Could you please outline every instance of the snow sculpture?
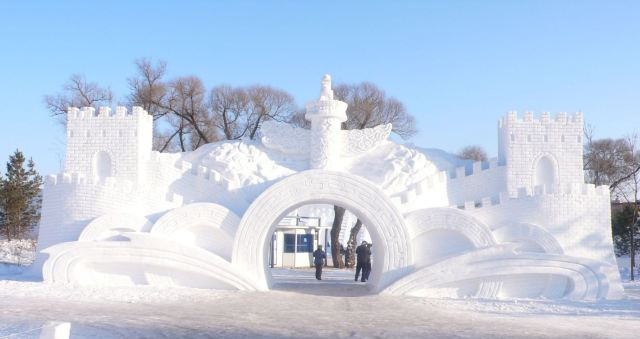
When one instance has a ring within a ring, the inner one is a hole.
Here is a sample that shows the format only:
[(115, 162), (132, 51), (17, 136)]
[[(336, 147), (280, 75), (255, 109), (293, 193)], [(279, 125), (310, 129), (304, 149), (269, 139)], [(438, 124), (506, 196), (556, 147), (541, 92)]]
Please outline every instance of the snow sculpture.
[(334, 99), (330, 76), (323, 77), (319, 100), (308, 104), (306, 117), (311, 123), (311, 131), (270, 121), (262, 126), (260, 141), (228, 141), (204, 145), (191, 153), (163, 154), (151, 151), (152, 117), (136, 106), (130, 114), (119, 106), (113, 115), (110, 109), (70, 108), (67, 130), (67, 156), (64, 173), (47, 177), (44, 189), (38, 260), (32, 269), (50, 283), (125, 285), (144, 284), (244, 290), (268, 290), (273, 283), (266, 264), (269, 239), (279, 219), (292, 210), (306, 204), (337, 204), (346, 207), (364, 221), (374, 243), (374, 268), (369, 285), (373, 291), (395, 295), (499, 298), (528, 297), (583, 299), (621, 298), (622, 290), (613, 252), (610, 228), (610, 205), (608, 187), (585, 184), (582, 169), (582, 114), (560, 114), (553, 120), (546, 112), (537, 120), (528, 112), (520, 119), (514, 111), (499, 120), (499, 157), (486, 163), (466, 163), (441, 151), (408, 147), (388, 140), (391, 124), (355, 131), (339, 129), (346, 117), (347, 104)]
[(335, 169), (339, 168), (339, 161), (341, 141), (341, 123), (347, 120), (346, 110), (348, 105), (343, 102), (333, 99), (333, 91), (331, 88), (331, 76), (325, 75), (322, 80), (322, 87), (320, 97), (318, 101), (307, 104), (305, 118), (311, 122), (310, 157), (310, 167), (316, 169)]
[(114, 213), (103, 215), (91, 221), (82, 231), (77, 241), (91, 241), (108, 239), (126, 232), (148, 232), (152, 226), (151, 222), (147, 218), (135, 214), (123, 213)]

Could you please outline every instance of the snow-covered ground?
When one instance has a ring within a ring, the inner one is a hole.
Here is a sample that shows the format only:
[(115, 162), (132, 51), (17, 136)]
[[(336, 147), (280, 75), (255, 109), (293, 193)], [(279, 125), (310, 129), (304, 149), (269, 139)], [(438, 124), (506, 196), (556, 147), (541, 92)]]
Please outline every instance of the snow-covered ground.
[(273, 269), (272, 274), (278, 283), (272, 292), (251, 292), (217, 291), (181, 288), (170, 289), (147, 287), (125, 288), (75, 288), (68, 286), (51, 286), (38, 282), (17, 281), (6, 275), (0, 281), (0, 338), (38, 338), (41, 327), (52, 321), (71, 322), (71, 338), (368, 338), (638, 338), (640, 329), (640, 284), (625, 282), (627, 298), (617, 301), (582, 302), (539, 300), (474, 300), (432, 299), (371, 295), (365, 284), (353, 281), (353, 271), (326, 269), (322, 281), (314, 280), (312, 270)]
[(9, 241), (5, 240), (0, 240), (0, 263), (4, 263), (22, 265), (27, 265), (33, 262), (35, 257), (36, 241), (29, 239), (21, 239), (19, 240), (13, 240)]

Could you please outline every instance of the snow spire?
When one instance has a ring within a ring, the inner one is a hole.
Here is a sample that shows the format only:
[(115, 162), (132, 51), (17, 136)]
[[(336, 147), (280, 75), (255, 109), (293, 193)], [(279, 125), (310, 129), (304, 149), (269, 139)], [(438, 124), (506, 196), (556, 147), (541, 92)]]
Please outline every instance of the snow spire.
[(310, 159), (310, 167), (316, 169), (321, 169), (338, 170), (340, 167), (339, 161), (342, 145), (341, 123), (347, 120), (346, 111), (347, 107), (347, 103), (333, 99), (333, 91), (331, 88), (331, 76), (327, 74), (322, 77), (320, 99), (315, 102), (311, 102), (306, 105), (306, 111), (305, 118), (311, 122)]
[(325, 74), (322, 80), (322, 85), (321, 89), (320, 98), (319, 100), (324, 101), (328, 101), (333, 100), (333, 93), (331, 81), (331, 77), (329, 74)]

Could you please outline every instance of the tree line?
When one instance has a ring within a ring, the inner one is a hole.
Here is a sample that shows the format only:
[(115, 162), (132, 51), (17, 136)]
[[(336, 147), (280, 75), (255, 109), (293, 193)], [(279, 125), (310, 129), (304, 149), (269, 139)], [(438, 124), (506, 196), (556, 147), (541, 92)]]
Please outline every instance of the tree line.
[[(130, 106), (141, 106), (154, 117), (154, 149), (162, 152), (189, 151), (207, 143), (223, 140), (256, 139), (262, 123), (272, 120), (291, 123), (303, 127), (308, 127), (302, 108), (297, 105), (292, 95), (283, 90), (260, 84), (235, 87), (223, 84), (207, 89), (200, 77), (192, 75), (168, 78), (166, 61), (153, 62), (147, 59), (135, 60), (136, 73), (127, 79), (129, 92), (120, 103)], [(349, 103), (348, 119), (344, 125), (344, 129), (360, 129), (388, 123), (394, 123), (394, 132), (402, 137), (409, 137), (415, 133), (415, 121), (399, 100), (386, 96), (385, 92), (372, 83), (365, 82), (357, 84), (340, 84), (335, 87), (336, 98)], [(64, 124), (68, 107), (86, 107), (111, 106), (115, 98), (110, 88), (87, 80), (83, 75), (72, 75), (57, 94), (47, 95), (44, 99), (47, 109)]]

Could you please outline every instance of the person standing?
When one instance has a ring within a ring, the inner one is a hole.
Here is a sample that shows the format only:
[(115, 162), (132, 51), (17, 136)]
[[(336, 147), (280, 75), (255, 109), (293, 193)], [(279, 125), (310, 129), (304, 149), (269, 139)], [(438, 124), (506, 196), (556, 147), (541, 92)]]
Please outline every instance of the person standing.
[(365, 282), (366, 281), (370, 278), (369, 277), (371, 270), (371, 250), (372, 244), (366, 244), (367, 250), (367, 256), (363, 265), (362, 270), (362, 276)]
[(366, 241), (362, 241), (362, 244), (356, 248), (356, 256), (357, 260), (355, 277), (355, 281), (358, 281), (358, 277), (360, 276), (360, 272), (362, 271), (362, 276), (360, 281), (365, 282), (368, 278), (367, 267), (370, 267), (370, 260), (371, 252)]
[(316, 269), (315, 275), (317, 280), (322, 280), (321, 278), (323, 265), (326, 258), (326, 253), (322, 250), (322, 246), (318, 245), (317, 249), (313, 253), (315, 269)]

